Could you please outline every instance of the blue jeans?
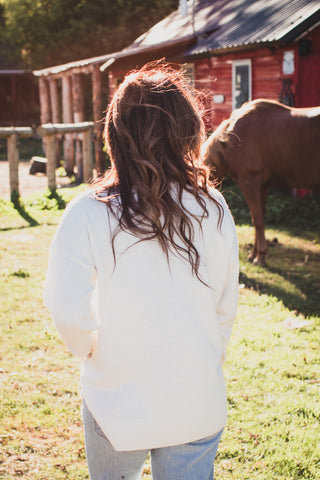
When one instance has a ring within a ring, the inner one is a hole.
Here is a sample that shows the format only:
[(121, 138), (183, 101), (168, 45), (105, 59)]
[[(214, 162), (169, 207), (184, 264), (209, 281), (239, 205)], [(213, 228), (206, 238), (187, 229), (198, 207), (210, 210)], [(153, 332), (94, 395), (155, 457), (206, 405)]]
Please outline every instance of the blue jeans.
[[(186, 444), (168, 447), (158, 448), (150, 450), (152, 475), (153, 480), (212, 480), (214, 476), (214, 461), (217, 451), (220, 438), (222, 434), (222, 430), (212, 436)], [(125, 451), (116, 451), (112, 446), (96, 422), (85, 403), (83, 403), (83, 416), (85, 433), (86, 455), (91, 480), (140, 480), (146, 458), (149, 452), (148, 450)]]

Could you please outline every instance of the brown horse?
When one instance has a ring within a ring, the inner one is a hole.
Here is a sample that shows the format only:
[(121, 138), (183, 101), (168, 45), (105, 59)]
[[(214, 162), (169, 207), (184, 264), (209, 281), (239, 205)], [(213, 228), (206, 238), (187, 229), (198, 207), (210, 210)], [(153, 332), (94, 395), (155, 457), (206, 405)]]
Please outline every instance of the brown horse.
[(223, 121), (219, 126), (209, 137), (203, 146), (203, 153), (206, 164), (215, 171), (216, 176), (220, 180), (228, 174), (237, 182), (248, 204), (255, 229), (255, 242), (249, 260), (264, 266), (267, 247), (264, 225), (266, 200), (268, 195), (268, 187), (272, 185), (285, 185), (290, 188), (314, 188), (320, 186), (320, 107), (306, 108), (293, 108), (285, 106), (277, 102), (263, 99), (257, 99), (244, 105), (239, 109), (234, 111), (228, 119)]

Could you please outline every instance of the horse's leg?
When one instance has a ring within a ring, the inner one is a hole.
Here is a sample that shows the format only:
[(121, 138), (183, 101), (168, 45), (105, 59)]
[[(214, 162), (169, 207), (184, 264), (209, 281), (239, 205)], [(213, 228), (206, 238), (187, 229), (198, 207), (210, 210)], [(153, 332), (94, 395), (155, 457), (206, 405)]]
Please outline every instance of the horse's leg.
[(248, 260), (257, 264), (265, 265), (265, 257), (267, 249), (267, 244), (265, 236), (264, 224), (265, 208), (267, 196), (267, 190), (261, 186), (259, 181), (252, 181), (239, 182), (239, 186), (248, 204), (250, 211), (253, 224), (255, 228), (255, 236), (254, 245), (249, 257)]
[(261, 189), (261, 202), (262, 216), (262, 220), (259, 225), (255, 227), (257, 240), (256, 241), (257, 248), (256, 255), (253, 261), (256, 264), (264, 266), (266, 265), (265, 257), (267, 252), (268, 244), (265, 235), (265, 217), (266, 205), (268, 194), (268, 190), (264, 185)]

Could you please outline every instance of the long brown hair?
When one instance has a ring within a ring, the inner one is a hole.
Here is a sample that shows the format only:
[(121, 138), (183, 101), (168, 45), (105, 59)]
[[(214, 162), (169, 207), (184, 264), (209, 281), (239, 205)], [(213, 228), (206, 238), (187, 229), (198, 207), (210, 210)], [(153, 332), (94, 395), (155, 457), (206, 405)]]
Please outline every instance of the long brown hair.
[[(200, 255), (194, 243), (193, 217), (201, 225), (202, 219), (208, 215), (205, 198), (209, 198), (218, 205), (220, 224), (222, 219), (222, 209), (219, 203), (211, 197), (208, 191), (209, 173), (200, 158), (200, 147), (204, 139), (205, 131), (201, 113), (200, 103), (188, 87), (184, 78), (180, 71), (166, 64), (147, 64), (142, 69), (131, 72), (117, 89), (108, 108), (105, 125), (105, 142), (112, 166), (95, 184), (97, 199), (106, 203), (111, 212), (118, 218), (119, 229), (113, 234), (112, 246), (115, 259), (114, 241), (119, 230), (128, 230), (137, 237), (137, 241), (157, 239), (168, 261), (170, 252), (181, 256), (189, 261), (194, 274), (204, 283), (199, 275)], [(191, 193), (201, 208), (202, 216), (196, 216), (189, 212), (182, 202), (183, 191)], [(115, 203), (115, 199), (121, 200)]]

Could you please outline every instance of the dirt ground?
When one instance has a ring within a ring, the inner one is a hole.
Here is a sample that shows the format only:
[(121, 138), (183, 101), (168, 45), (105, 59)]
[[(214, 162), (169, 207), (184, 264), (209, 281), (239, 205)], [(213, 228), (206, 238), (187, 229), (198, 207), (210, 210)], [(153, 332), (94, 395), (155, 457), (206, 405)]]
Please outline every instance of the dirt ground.
[[(19, 166), (19, 186), (20, 196), (24, 197), (28, 195), (37, 191), (45, 189), (47, 186), (47, 179), (46, 175), (39, 173), (35, 175), (29, 175), (30, 161), (20, 161)], [(2, 160), (4, 161), (0, 161), (0, 198), (6, 200), (10, 200), (10, 192), (9, 169), (8, 161)], [(67, 177), (57, 177), (56, 180), (57, 184), (57, 188), (70, 184), (70, 179)]]

